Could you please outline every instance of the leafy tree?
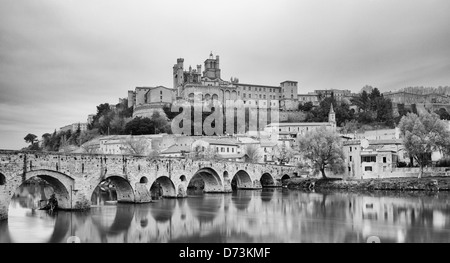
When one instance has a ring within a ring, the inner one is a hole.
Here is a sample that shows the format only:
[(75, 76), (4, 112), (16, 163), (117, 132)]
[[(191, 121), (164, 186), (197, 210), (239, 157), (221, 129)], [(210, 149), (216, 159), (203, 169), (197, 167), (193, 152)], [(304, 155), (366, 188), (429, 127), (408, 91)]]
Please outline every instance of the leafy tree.
[(150, 120), (152, 119), (146, 118), (137, 117), (132, 120), (126, 124), (125, 129), (125, 134), (136, 135), (155, 134), (155, 130), (154, 123)]
[(442, 108), (437, 111), (435, 113), (439, 115), (441, 120), (450, 120), (450, 115), (447, 111), (446, 109)]
[(422, 178), (424, 167), (429, 164), (431, 155), (433, 151), (439, 151), (448, 154), (450, 151), (450, 132), (448, 131), (445, 123), (441, 121), (438, 115), (434, 113), (427, 113), (419, 116), (415, 114), (411, 113), (406, 116), (404, 116), (400, 122), (399, 127), (403, 136), (403, 143), (408, 154), (419, 164), (420, 168), (419, 178)]
[(313, 103), (311, 102), (307, 102), (303, 104), (299, 104), (299, 110), (302, 111), (308, 112), (312, 110), (314, 107)]
[(368, 94), (364, 89), (361, 94), (357, 97), (352, 99), (352, 104), (356, 105), (358, 108), (364, 112), (367, 112), (370, 108), (370, 99)]
[(331, 106), (332, 104), (336, 114), (336, 121), (338, 126), (341, 126), (347, 121), (354, 119), (354, 114), (347, 103), (342, 103), (338, 104), (334, 98), (335, 97), (328, 97), (320, 102), (320, 106), (313, 109), (307, 113), (306, 118), (306, 122), (327, 122)]
[(31, 145), (35, 143), (37, 139), (37, 136), (33, 134), (29, 134), (31, 133), (27, 134), (24, 138), (24, 139), (26, 142), (31, 144)]
[(304, 157), (307, 161), (303, 166), (308, 166), (317, 172), (321, 172), (323, 178), (326, 178), (325, 169), (330, 168), (334, 173), (339, 173), (345, 171), (344, 158), (344, 154), (342, 150), (340, 135), (335, 132), (329, 131), (323, 127), (313, 132), (308, 133), (303, 137), (299, 139), (300, 152), (302, 152)]
[(277, 160), (280, 165), (283, 165), (290, 162), (291, 157), (292, 158), (294, 154), (292, 150), (287, 148), (285, 144), (283, 142), (283, 144), (275, 146), (273, 149), (272, 159), (275, 160)]

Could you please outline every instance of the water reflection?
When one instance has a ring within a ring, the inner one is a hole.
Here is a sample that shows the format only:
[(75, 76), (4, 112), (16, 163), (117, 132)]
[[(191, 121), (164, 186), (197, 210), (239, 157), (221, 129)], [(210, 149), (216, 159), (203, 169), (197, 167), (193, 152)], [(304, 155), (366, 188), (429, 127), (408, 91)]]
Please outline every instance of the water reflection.
[(448, 193), (429, 194), (380, 192), (360, 194), (354, 194), (336, 192), (308, 193), (283, 189), (267, 189), (251, 191), (238, 191), (231, 194), (204, 194), (190, 191), (188, 199), (161, 199), (154, 203), (138, 205), (122, 204), (115, 206), (94, 207), (89, 212), (81, 213), (58, 212), (52, 215), (34, 208), (35, 201), (42, 195), (41, 189), (28, 190), (25, 195), (14, 199), (10, 207), (9, 221), (0, 223), (0, 242), (65, 242), (68, 236), (77, 235), (84, 242), (247, 242), (365, 242), (369, 236), (379, 236), (382, 242), (450, 242), (450, 206)]

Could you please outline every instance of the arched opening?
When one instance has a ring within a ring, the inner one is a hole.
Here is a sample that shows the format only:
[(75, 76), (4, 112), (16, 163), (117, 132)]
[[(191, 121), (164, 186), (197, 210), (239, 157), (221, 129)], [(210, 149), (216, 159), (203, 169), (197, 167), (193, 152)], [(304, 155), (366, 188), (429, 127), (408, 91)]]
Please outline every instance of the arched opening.
[(119, 203), (131, 203), (135, 201), (134, 191), (132, 187), (129, 182), (125, 179), (121, 177), (117, 176), (112, 176), (100, 182), (94, 191), (91, 198), (91, 203), (94, 205), (105, 205)]
[(260, 182), (263, 188), (264, 187), (276, 187), (275, 182), (272, 176), (268, 173), (264, 173), (261, 177)]
[(140, 182), (142, 184), (147, 184), (148, 182), (148, 181), (147, 177), (143, 176), (145, 177), (141, 177)]
[(290, 181), (290, 176), (286, 174), (281, 178), (281, 183), (283, 187), (286, 187), (287, 185)]
[(167, 198), (170, 197), (176, 197), (176, 192), (175, 187), (171, 179), (165, 176), (164, 176), (157, 178), (150, 188), (150, 191), (152, 199), (159, 199), (163, 197)]
[(181, 178), (179, 178), (181, 182), (186, 182), (186, 178), (183, 174), (182, 176), (179, 177)]
[(6, 178), (1, 172), (0, 175), (0, 186), (3, 185), (7, 184), (6, 183)]
[[(34, 171), (26, 174), (25, 176), (26, 180), (11, 194), (11, 199), (4, 202), (0, 202), (0, 205), (3, 211), (1, 211), (0, 217), (4, 218), (8, 217), (11, 222), (23, 221), (22, 217), (25, 216), (32, 222), (38, 213), (37, 210), (49, 210), (48, 201), (54, 194), (57, 202), (56, 210), (67, 209), (71, 209), (71, 201), (69, 185), (73, 184), (73, 179), (65, 175), (56, 172), (46, 171)], [(52, 211), (51, 216), (57, 215)], [(22, 219), (15, 220), (18, 216)]]
[(228, 175), (229, 176), (227, 171), (224, 171), (223, 176), (224, 179), (228, 179)]
[(196, 172), (189, 182), (188, 187), (189, 190), (202, 190), (205, 192), (223, 192), (223, 187), (222, 182), (219, 176), (216, 171), (210, 168), (203, 168)]
[(236, 173), (236, 174), (233, 178), (231, 184), (233, 190), (242, 189), (249, 189), (253, 188), (253, 184), (251, 179), (247, 172), (241, 170)]

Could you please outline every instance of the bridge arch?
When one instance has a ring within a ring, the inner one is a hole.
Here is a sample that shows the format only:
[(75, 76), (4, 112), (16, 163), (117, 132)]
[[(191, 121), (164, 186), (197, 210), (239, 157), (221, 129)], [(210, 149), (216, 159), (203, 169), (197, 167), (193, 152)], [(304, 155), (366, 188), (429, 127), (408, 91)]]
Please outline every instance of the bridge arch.
[(45, 181), (52, 187), (58, 201), (58, 206), (63, 209), (72, 209), (71, 202), (70, 192), (73, 188), (74, 184), (74, 179), (67, 175), (59, 172), (48, 170), (34, 170), (36, 171), (31, 171), (25, 174), (25, 179), (20, 185), (16, 186), (19, 187), (29, 180), (33, 178), (37, 178), (41, 179)]
[(191, 188), (196, 186), (195, 184), (199, 182), (203, 185), (200, 186), (201, 189), (202, 187), (204, 192), (223, 192), (223, 184), (221, 179), (217, 172), (214, 169), (210, 168), (204, 168), (200, 169), (194, 174), (190, 180), (188, 188)]
[(274, 187), (276, 186), (275, 181), (271, 174), (269, 173), (265, 173), (261, 176), (260, 180), (261, 186), (264, 187)]
[[(109, 186), (115, 189), (116, 190), (117, 198), (117, 202), (120, 203), (130, 203), (135, 202), (135, 197), (133, 188), (129, 182), (129, 181), (122, 177), (120, 176), (112, 175), (99, 182), (99, 183), (95, 189), (97, 189), (105, 185)], [(92, 195), (93, 197), (95, 190), (91, 195), (91, 201), (92, 199)]]
[(166, 176), (161, 176), (154, 181), (150, 189), (150, 191), (152, 198), (155, 197), (176, 197), (176, 189), (174, 184), (170, 178)]
[(248, 189), (253, 188), (253, 185), (252, 180), (250, 176), (247, 172), (243, 170), (239, 170), (235, 175), (232, 180), (231, 184), (233, 189)]
[(291, 178), (288, 174), (284, 174), (281, 178), (281, 181), (282, 185), (287, 185), (287, 184)]

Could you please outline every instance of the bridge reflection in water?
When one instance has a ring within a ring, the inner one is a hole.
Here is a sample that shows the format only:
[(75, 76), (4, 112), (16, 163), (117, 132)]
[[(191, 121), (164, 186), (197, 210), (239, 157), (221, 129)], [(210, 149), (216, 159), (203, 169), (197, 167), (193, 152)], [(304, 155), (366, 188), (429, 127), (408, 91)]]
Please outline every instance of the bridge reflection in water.
[(69, 236), (76, 235), (84, 242), (277, 242), (365, 242), (369, 236), (379, 236), (382, 242), (450, 242), (450, 205), (447, 201), (450, 194), (442, 193), (431, 196), (415, 196), (400, 194), (378, 193), (364, 195), (341, 193), (310, 193), (269, 188), (261, 190), (239, 190), (229, 194), (207, 194), (191, 192), (188, 199), (162, 199), (154, 203), (137, 205), (133, 204), (119, 204), (115, 206), (94, 207), (88, 212), (59, 212), (52, 216), (43, 211), (24, 209), (17, 199), (11, 204), (9, 221), (0, 222), (0, 242), (65, 242)]

